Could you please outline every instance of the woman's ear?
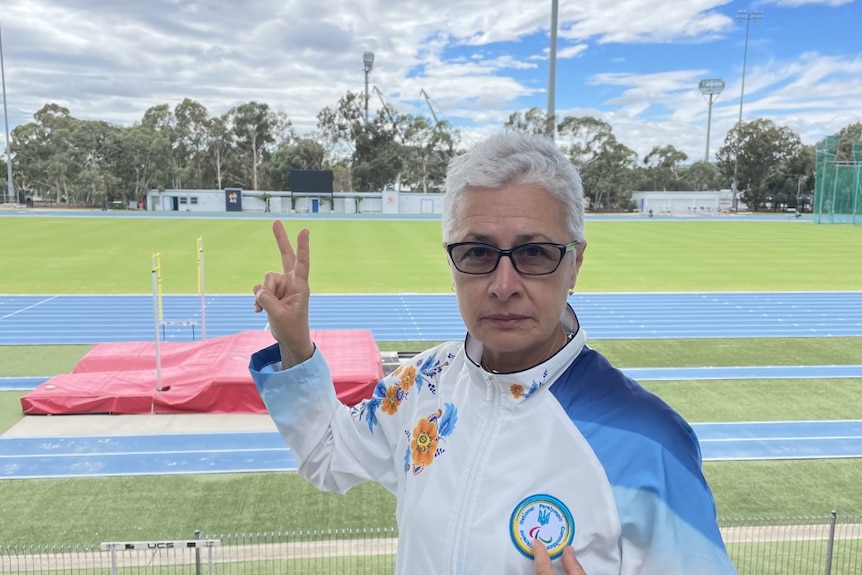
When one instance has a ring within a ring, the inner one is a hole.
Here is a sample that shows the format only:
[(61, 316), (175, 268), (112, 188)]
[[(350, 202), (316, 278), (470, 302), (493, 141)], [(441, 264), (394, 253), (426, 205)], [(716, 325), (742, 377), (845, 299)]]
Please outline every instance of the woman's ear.
[(587, 244), (586, 240), (582, 240), (584, 241), (578, 243), (576, 250), (576, 266), (578, 270), (579, 270), (583, 262), (584, 255), (585, 249), (586, 251)]
[(570, 295), (574, 292), (574, 288), (576, 284), (579, 271), (583, 261), (584, 252), (586, 248), (586, 241), (584, 241), (579, 243), (576, 248), (575, 261), (575, 265), (572, 270), (569, 283), (570, 283), (569, 290)]

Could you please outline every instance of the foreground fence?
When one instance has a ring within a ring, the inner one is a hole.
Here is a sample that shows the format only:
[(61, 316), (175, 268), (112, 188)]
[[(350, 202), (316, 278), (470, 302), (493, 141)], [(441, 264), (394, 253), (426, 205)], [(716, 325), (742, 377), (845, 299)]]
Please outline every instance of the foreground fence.
[(799, 517), (795, 518), (731, 520), (720, 521), (722, 532), (730, 554), (740, 575), (755, 574), (781, 575), (788, 574), (862, 575), (862, 516), (839, 516), (834, 511), (829, 517)]
[[(0, 573), (69, 574), (137, 574), (312, 575), (378, 575), (394, 573), (397, 531), (393, 528), (368, 530), (342, 530), (202, 536), (197, 532), (194, 539), (185, 541), (111, 542), (88, 546), (0, 546)], [(862, 516), (839, 516), (834, 513), (825, 517), (766, 519), (726, 519), (719, 522), (729, 551), (741, 575), (862, 575)]]

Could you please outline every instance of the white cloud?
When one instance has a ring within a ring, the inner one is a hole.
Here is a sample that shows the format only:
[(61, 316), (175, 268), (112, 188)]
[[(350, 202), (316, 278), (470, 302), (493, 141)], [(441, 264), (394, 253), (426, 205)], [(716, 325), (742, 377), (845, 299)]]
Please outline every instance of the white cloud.
[(728, 4), (730, 0), (693, 0), (685, 2), (664, 2), (652, 0), (619, 0), (612, 4), (598, 0), (593, 0), (569, 7), (565, 13), (570, 24), (564, 25), (560, 37), (579, 40), (595, 38), (601, 43), (656, 42), (678, 41), (686, 38), (708, 41), (727, 31), (732, 25), (732, 19), (714, 10)]
[(565, 59), (578, 57), (582, 54), (587, 51), (588, 47), (586, 44), (578, 44), (561, 49), (558, 49), (557, 54), (557, 59)]
[[(362, 51), (373, 50), (377, 59), (369, 80), (393, 105), (406, 112), (429, 114), (420, 90), (427, 91), (437, 112), (461, 128), (467, 142), (498, 129), (512, 112), (545, 105), (550, 7), (545, 3), (499, 0), (491, 5), (483, 0), (393, 3), (389, 0), (312, 0), (229, 2), (218, 0), (9, 0), (4, 3), (3, 38), (11, 125), (29, 121), (33, 113), (49, 101), (67, 106), (76, 117), (132, 124), (151, 106), (194, 98), (216, 115), (249, 100), (263, 101), (286, 113), (301, 134), (315, 128), (317, 113), (348, 91), (363, 91)], [(621, 0), (610, 5), (602, 0), (560, 4), (559, 62), (573, 66), (574, 73), (558, 77), (557, 113), (591, 114), (611, 122), (620, 140), (644, 155), (654, 145), (672, 144), (696, 157), (704, 147), (707, 104), (695, 87), (700, 79), (726, 74), (727, 89), (714, 103), (711, 147), (714, 151), (738, 115), (739, 31), (728, 0)], [(792, 126), (810, 142), (855, 120), (861, 74), (859, 54), (815, 52), (775, 56), (764, 41), (760, 52), (752, 49), (746, 83), (745, 117), (763, 113)], [(642, 46), (708, 47), (720, 55), (701, 66), (686, 66), (671, 60), (642, 63), (637, 56)], [(821, 4), (840, 7), (841, 0), (830, 0)], [(608, 47), (625, 47), (606, 57)]]

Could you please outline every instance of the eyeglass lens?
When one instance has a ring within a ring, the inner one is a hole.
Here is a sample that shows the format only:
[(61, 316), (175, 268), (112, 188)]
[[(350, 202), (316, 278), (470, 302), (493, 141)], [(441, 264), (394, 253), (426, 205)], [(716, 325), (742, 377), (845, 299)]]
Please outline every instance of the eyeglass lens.
[(451, 251), (451, 255), (456, 268), (464, 273), (475, 274), (491, 273), (497, 266), (500, 258), (508, 254), (516, 270), (520, 273), (527, 275), (543, 275), (551, 273), (558, 267), (564, 253), (558, 245), (547, 243), (531, 243), (515, 247), (507, 254), (508, 250), (502, 250), (480, 243), (465, 243), (454, 247)]

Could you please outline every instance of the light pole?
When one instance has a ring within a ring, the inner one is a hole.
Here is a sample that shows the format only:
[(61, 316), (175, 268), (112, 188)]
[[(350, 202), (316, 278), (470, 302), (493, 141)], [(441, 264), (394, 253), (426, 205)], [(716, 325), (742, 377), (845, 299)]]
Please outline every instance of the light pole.
[(739, 132), (742, 122), (744, 95), (745, 80), (747, 61), (747, 52), (750, 27), (751, 21), (758, 22), (762, 19), (763, 11), (755, 11), (739, 10), (736, 19), (740, 22), (746, 22), (746, 30), (744, 48), (744, 54), (741, 87), (739, 110), (739, 117), (737, 125), (737, 134), (732, 187), (732, 202), (731, 209), (736, 212), (738, 204), (738, 165), (741, 136)]
[(370, 51), (363, 52), (363, 59), (365, 83), (365, 120), (367, 125), (369, 118), (369, 75), (373, 68), (374, 58), (374, 53)]
[(706, 140), (706, 147), (704, 161), (709, 163), (709, 153), (711, 126), (711, 117), (713, 101), (723, 90), (725, 86), (725, 81), (718, 79), (704, 79), (699, 82), (698, 87), (700, 92), (708, 98), (708, 116)]
[(13, 187), (11, 149), (11, 145), (9, 129), (8, 114), (5, 79), (5, 67), (3, 58), (2, 37), (2, 31), (0, 31), (0, 77), (2, 77), (2, 89), (4, 112), (4, 117), (6, 144), (6, 154), (7, 181), (8, 201), (11, 203), (17, 203), (16, 200)]
[(556, 66), (558, 15), (558, 0), (552, 0), (550, 39), (549, 63), (548, 97), (547, 116), (547, 120), (550, 124), (550, 138), (555, 139), (556, 128), (555, 115), (555, 88)]

